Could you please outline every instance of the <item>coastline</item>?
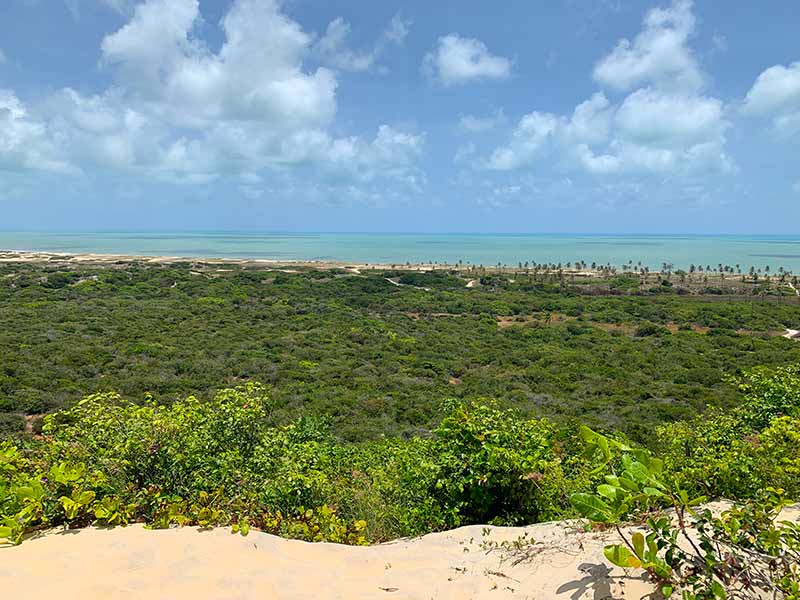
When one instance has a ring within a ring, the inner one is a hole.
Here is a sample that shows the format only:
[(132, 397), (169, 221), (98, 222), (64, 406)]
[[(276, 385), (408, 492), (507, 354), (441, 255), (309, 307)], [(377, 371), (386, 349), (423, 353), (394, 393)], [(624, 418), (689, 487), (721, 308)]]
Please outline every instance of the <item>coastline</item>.
[[(0, 264), (39, 264), (97, 266), (111, 266), (118, 264), (144, 263), (154, 265), (171, 265), (183, 263), (197, 263), (212, 266), (269, 267), (285, 268), (289, 267), (308, 268), (323, 270), (342, 269), (357, 273), (361, 270), (392, 270), (413, 271), (454, 270), (465, 272), (478, 265), (443, 263), (410, 263), (380, 263), (352, 262), (332, 260), (250, 258), (242, 257), (227, 258), (194, 256), (79, 253), (32, 251), (0, 250)], [(561, 269), (564, 274), (589, 277), (598, 275), (599, 271), (590, 269)], [(505, 273), (515, 273), (526, 270), (513, 266), (504, 266), (501, 270)], [(483, 265), (487, 272), (497, 271), (497, 267), (493, 265)], [(657, 271), (650, 271), (652, 276)]]
[[(300, 260), (237, 257), (229, 258), (194, 256), (80, 253), (32, 251), (0, 250), (0, 263), (28, 263), (75, 264), (104, 266), (116, 264), (121, 262), (126, 263), (140, 262), (157, 265), (168, 265), (180, 263), (201, 263), (211, 265), (216, 265), (300, 267), (312, 267), (324, 269), (347, 268), (353, 269), (364, 268), (404, 268), (408, 265), (356, 263), (342, 261)], [(423, 268), (422, 264), (410, 266), (412, 267)], [(446, 268), (444, 264), (439, 268)]]
[(532, 234), (528, 235), (484, 234), (364, 234), (208, 232), (108, 232), (104, 233), (0, 232), (0, 251), (14, 252), (20, 256), (78, 256), (88, 260), (107, 260), (111, 257), (156, 262), (196, 261), (262, 264), (365, 266), (447, 265), (463, 267), (480, 266), (492, 270), (500, 264), (504, 271), (523, 265), (577, 265), (615, 266), (630, 270), (649, 269), (651, 273), (664, 270), (675, 270), (711, 272), (722, 265), (747, 274), (752, 266), (759, 273), (800, 272), (800, 236), (782, 236), (600, 235)]

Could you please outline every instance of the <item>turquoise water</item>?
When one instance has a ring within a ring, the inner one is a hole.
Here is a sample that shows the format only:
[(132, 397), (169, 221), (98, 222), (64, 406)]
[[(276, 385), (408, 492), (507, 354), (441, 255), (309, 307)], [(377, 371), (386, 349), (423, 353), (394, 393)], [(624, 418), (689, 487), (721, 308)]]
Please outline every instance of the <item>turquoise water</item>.
[(509, 265), (530, 261), (541, 263), (582, 261), (618, 265), (632, 261), (657, 270), (665, 261), (679, 268), (687, 268), (691, 264), (712, 265), (740, 265), (743, 270), (752, 266), (774, 270), (780, 267), (800, 274), (800, 236), (619, 235), (489, 234), (409, 234), (202, 232), (86, 232), (0, 232), (0, 249), (76, 253), (95, 253), (230, 258), (262, 258), (285, 260), (327, 260), (370, 263), (440, 262), (494, 265), (498, 262)]

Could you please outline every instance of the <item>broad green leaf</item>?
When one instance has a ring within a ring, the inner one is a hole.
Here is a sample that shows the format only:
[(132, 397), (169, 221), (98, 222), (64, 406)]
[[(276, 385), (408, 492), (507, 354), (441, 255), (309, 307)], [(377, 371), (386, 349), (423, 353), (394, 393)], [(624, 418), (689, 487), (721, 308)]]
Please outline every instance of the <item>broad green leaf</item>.
[(0, 539), (11, 539), (12, 535), (13, 535), (13, 531), (11, 527), (4, 526), (0, 526)]
[(645, 465), (638, 461), (632, 461), (628, 468), (626, 470), (633, 480), (640, 484), (648, 483), (652, 477), (651, 473)]
[(620, 488), (607, 484), (600, 484), (597, 488), (597, 493), (613, 502), (616, 498), (619, 490), (621, 492)]
[(633, 568), (640, 567), (642, 564), (640, 560), (635, 556), (623, 545), (612, 545), (604, 547), (604, 555), (612, 564), (625, 568)]
[(593, 521), (606, 523), (613, 521), (613, 512), (610, 506), (601, 499), (594, 495), (583, 493), (577, 493), (570, 496), (570, 501), (579, 512), (583, 516)]
[(94, 499), (96, 495), (94, 491), (84, 491), (77, 497), (77, 502), (82, 505), (87, 505), (91, 503)]

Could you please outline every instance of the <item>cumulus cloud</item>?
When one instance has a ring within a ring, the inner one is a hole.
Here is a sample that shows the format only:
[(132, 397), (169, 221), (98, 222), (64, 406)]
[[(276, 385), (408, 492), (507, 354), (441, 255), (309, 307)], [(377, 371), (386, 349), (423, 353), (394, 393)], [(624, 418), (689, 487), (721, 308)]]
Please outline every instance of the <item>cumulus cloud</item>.
[[(413, 163), (422, 151), (424, 135), (408, 134), (386, 125), (379, 127), (373, 139), (354, 137), (338, 138), (329, 133), (337, 111), (335, 73), (327, 68), (306, 69), (305, 63), (314, 39), (282, 11), (278, 0), (236, 0), (220, 23), (224, 39), (219, 51), (212, 51), (195, 33), (202, 20), (198, 0), (147, 0), (137, 5), (126, 25), (102, 39), (101, 64), (112, 75), (114, 86), (91, 96), (67, 87), (37, 104), (37, 118), (32, 120), (16, 96), (6, 96), (1, 106), (0, 157), (12, 157), (19, 168), (66, 169), (66, 164), (52, 157), (69, 156), (77, 163), (97, 165), (101, 168), (145, 173), (162, 180), (183, 183), (206, 183), (220, 177), (257, 174), (261, 170), (311, 167), (364, 180), (382, 177), (421, 179)], [(383, 36), (400, 43), (406, 23), (395, 21)], [(246, 182), (251, 193), (258, 182)]]
[(0, 171), (5, 170), (26, 169), (67, 173), (78, 170), (61, 156), (46, 124), (32, 117), (27, 108), (11, 90), (0, 89)]
[(517, 168), (529, 163), (538, 158), (548, 149), (548, 144), (555, 134), (559, 125), (559, 118), (549, 113), (533, 112), (522, 117), (512, 136), (511, 140), (507, 145), (494, 150), (488, 161), (488, 167), (495, 170), (509, 170)]
[(459, 85), (475, 81), (490, 79), (500, 80), (508, 78), (511, 73), (511, 63), (509, 59), (491, 54), (485, 44), (479, 40), (472, 38), (464, 38), (456, 34), (450, 34), (439, 38), (437, 47), (424, 57), (422, 69), (429, 78), (445, 86)]
[(795, 62), (788, 66), (776, 65), (768, 68), (759, 75), (746, 96), (742, 108), (742, 112), (747, 115), (757, 117), (771, 117), (775, 134), (786, 136), (800, 133), (800, 62)]
[(660, 87), (696, 90), (703, 85), (703, 77), (696, 60), (687, 43), (695, 31), (696, 20), (692, 11), (693, 4), (691, 0), (675, 0), (669, 8), (657, 8), (649, 12), (644, 19), (643, 29), (632, 42), (627, 39), (620, 40), (612, 52), (597, 63), (594, 69), (594, 79), (601, 84), (617, 90), (628, 91), (645, 82), (651, 82)]
[(411, 22), (401, 18), (400, 14), (395, 14), (389, 25), (379, 38), (372, 49), (365, 51), (354, 51), (347, 46), (347, 39), (351, 30), (350, 24), (342, 18), (338, 18), (329, 23), (324, 35), (315, 42), (311, 50), (313, 56), (322, 63), (333, 68), (354, 72), (367, 71), (374, 68), (380, 56), (389, 45), (399, 46), (403, 45), (410, 29)]
[(797, 109), (800, 105), (800, 62), (795, 62), (788, 67), (776, 65), (764, 70), (757, 78), (753, 86), (748, 92), (744, 102), (744, 111), (749, 114), (758, 115), (763, 115), (786, 109)]
[(640, 145), (651, 145), (666, 148), (677, 148), (690, 147), (721, 136), (727, 127), (723, 114), (723, 104), (718, 99), (704, 96), (662, 93), (652, 88), (642, 88), (628, 96), (619, 108), (615, 116), (616, 131), (620, 138)]
[(690, 0), (677, 0), (668, 8), (653, 9), (645, 18), (642, 30), (632, 43), (623, 39), (594, 69), (594, 79), (615, 91), (628, 92), (619, 102), (612, 103), (604, 92), (599, 92), (577, 106), (570, 116), (534, 111), (522, 117), (508, 142), (494, 151), (484, 163), (485, 167), (496, 170), (510, 170), (527, 166), (547, 156), (553, 156), (563, 168), (582, 170), (591, 174), (634, 173), (683, 174), (700, 171), (729, 172), (734, 166), (725, 151), (726, 133), (730, 126), (724, 104), (716, 98), (702, 93), (702, 75), (691, 50), (686, 44), (694, 31), (695, 23)]
[(198, 0), (150, 0), (138, 6), (131, 21), (118, 31), (102, 40), (103, 64), (113, 66), (120, 88), (126, 90), (130, 99), (156, 103), (162, 117), (176, 124), (192, 126), (203, 126), (227, 119), (265, 123), (288, 129), (322, 126), (330, 122), (336, 110), (335, 94), (336, 80), (331, 72), (323, 68), (310, 72), (304, 72), (302, 61), (311, 39), (298, 24), (284, 15), (275, 0), (237, 0), (221, 22), (226, 40), (217, 54), (213, 53), (191, 34), (199, 19)]

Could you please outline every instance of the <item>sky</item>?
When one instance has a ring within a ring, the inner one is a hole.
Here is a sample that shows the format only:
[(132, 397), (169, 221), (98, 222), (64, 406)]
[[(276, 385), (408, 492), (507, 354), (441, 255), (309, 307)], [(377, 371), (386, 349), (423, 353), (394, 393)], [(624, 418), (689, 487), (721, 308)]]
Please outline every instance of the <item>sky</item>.
[(302, 231), (800, 234), (800, 5), (797, 0), (718, 1), (442, 0), (3, 0), (0, 10), (0, 230), (230, 230)]

